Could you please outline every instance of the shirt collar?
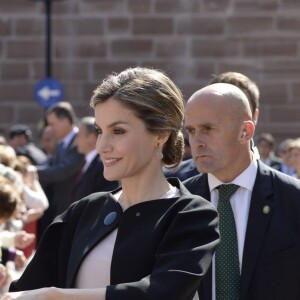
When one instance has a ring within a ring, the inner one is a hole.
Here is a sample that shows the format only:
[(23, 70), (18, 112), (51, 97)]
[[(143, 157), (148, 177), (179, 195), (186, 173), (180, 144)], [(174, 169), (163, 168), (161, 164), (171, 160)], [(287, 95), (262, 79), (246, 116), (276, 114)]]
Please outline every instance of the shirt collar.
[(85, 156), (85, 160), (86, 164), (85, 162), (86, 165), (90, 165), (90, 164), (93, 160), (98, 154), (98, 151), (95, 149), (94, 149)]
[[(232, 183), (240, 186), (252, 192), (256, 177), (258, 166), (257, 161), (255, 158), (246, 169), (231, 182)], [(210, 192), (218, 186), (225, 183), (222, 182), (213, 175), (210, 173), (208, 173), (208, 181)]]
[(76, 127), (74, 127), (70, 132), (62, 141), (64, 149), (66, 149), (69, 145), (74, 136), (78, 133), (78, 128)]

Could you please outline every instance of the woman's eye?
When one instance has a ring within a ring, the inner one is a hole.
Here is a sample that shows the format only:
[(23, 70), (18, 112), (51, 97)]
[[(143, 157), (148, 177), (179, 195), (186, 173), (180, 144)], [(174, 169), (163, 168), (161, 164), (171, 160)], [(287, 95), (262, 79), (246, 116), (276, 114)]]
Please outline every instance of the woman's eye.
[(97, 134), (99, 134), (97, 135), (102, 134), (102, 130), (101, 130), (98, 128), (96, 128)]
[(122, 134), (126, 132), (122, 129), (120, 128), (114, 128), (113, 131), (115, 134)]

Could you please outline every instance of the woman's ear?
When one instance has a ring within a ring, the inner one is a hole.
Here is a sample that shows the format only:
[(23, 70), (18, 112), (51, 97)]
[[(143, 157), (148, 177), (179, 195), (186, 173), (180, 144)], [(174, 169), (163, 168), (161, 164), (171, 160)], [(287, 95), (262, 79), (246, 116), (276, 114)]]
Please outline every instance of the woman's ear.
[(167, 141), (170, 135), (170, 131), (168, 130), (163, 130), (165, 131), (161, 131), (158, 133), (158, 137), (157, 141), (161, 144), (165, 144)]

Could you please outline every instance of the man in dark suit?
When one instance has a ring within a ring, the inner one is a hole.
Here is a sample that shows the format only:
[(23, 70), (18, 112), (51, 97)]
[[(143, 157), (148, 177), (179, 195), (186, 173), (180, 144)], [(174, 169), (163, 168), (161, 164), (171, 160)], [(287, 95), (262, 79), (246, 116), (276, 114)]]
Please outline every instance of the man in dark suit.
[(76, 141), (78, 152), (85, 156), (85, 163), (76, 181), (73, 192), (72, 203), (88, 195), (96, 192), (107, 191), (111, 191), (119, 186), (119, 181), (109, 181), (104, 178), (103, 173), (103, 163), (96, 149), (96, 143), (98, 134), (94, 124), (96, 118), (92, 117), (85, 117), (80, 120), (79, 125), (79, 129), (78, 133), (76, 137)]
[[(214, 75), (212, 79), (208, 83), (209, 85), (217, 83), (226, 83), (231, 84), (241, 89), (241, 90), (246, 96), (249, 102), (250, 107), (252, 115), (252, 120), (256, 126), (259, 115), (260, 92), (256, 83), (251, 79), (247, 76), (241, 73), (237, 72), (225, 72), (218, 75)], [(166, 177), (177, 177), (183, 181), (195, 175), (199, 174), (194, 162), (190, 157), (189, 159), (182, 161), (177, 171), (166, 171), (165, 173)], [(252, 138), (251, 143), (251, 147), (253, 152), (258, 159), (259, 157), (259, 153), (257, 149), (254, 145), (254, 142)], [(189, 145), (189, 141), (185, 141), (188, 145)]]
[(47, 123), (51, 127), (56, 138), (59, 141), (54, 155), (50, 163), (38, 167), (38, 176), (43, 187), (47, 192), (49, 203), (49, 207), (42, 218), (40, 222), (39, 230), (41, 234), (48, 225), (52, 222), (54, 218), (68, 208), (71, 203), (72, 197), (72, 193), (75, 183), (77, 177), (84, 162), (84, 156), (77, 151), (77, 147), (75, 140), (78, 130), (76, 126), (76, 115), (70, 103), (66, 102), (60, 102), (47, 109), (46, 114)]
[[(255, 128), (249, 104), (245, 95), (241, 90), (233, 85), (224, 83), (217, 83), (203, 88), (192, 95), (186, 106), (185, 124), (192, 150), (193, 158), (198, 168), (203, 174), (197, 175), (183, 182), (192, 194), (198, 194), (209, 200), (217, 207), (219, 202), (219, 186), (226, 184), (235, 184), (238, 189), (230, 198), (230, 203), (234, 219), (235, 228), (237, 239), (237, 253), (239, 273), (239, 296), (234, 298), (218, 297), (217, 287), (219, 283), (216, 276), (220, 269), (217, 265), (217, 261), (213, 259), (212, 267), (201, 284), (198, 291), (200, 300), (277, 300), (286, 299), (293, 300), (300, 299), (300, 286), (298, 282), (300, 277), (300, 181), (270, 168), (255, 158), (251, 149), (250, 144)], [(221, 248), (222, 240), (221, 217), (220, 218), (221, 242), (217, 251)], [(226, 279), (231, 283), (231, 278), (220, 278)]]

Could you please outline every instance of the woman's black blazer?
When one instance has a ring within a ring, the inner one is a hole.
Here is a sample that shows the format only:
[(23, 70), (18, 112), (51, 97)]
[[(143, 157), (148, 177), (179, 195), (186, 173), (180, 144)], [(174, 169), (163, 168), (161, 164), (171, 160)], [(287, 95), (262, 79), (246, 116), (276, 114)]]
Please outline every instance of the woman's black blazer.
[(177, 186), (181, 192), (181, 196), (177, 198), (162, 199), (143, 202), (130, 207), (124, 211), (111, 193), (95, 193), (75, 203), (52, 223), (45, 233), (38, 247), (37, 252), (19, 280), (12, 284), (10, 290), (17, 291), (54, 286), (64, 288), (73, 288), (80, 265), (88, 253), (111, 232), (118, 227), (118, 232), (115, 243), (111, 265), (111, 284), (107, 287), (106, 300), (192, 300), (203, 276), (206, 272), (211, 262), (212, 255), (219, 240), (217, 212), (210, 203), (198, 196), (192, 195), (176, 178), (169, 179), (171, 184)]

